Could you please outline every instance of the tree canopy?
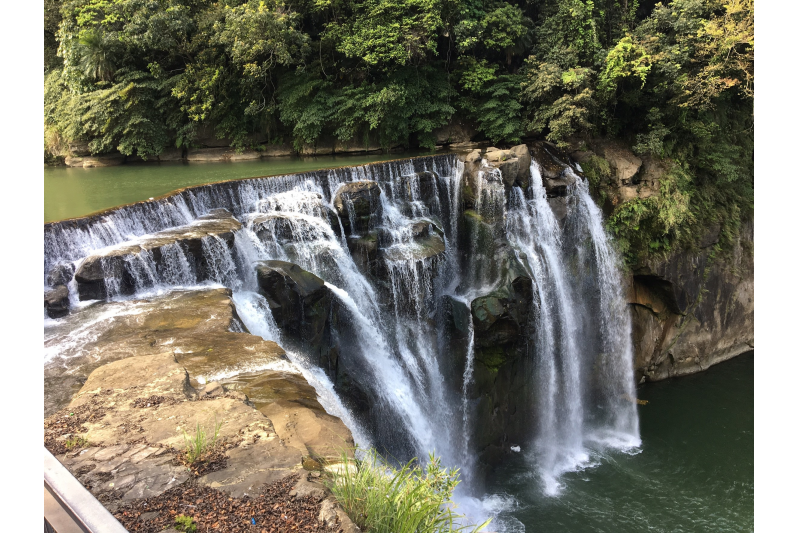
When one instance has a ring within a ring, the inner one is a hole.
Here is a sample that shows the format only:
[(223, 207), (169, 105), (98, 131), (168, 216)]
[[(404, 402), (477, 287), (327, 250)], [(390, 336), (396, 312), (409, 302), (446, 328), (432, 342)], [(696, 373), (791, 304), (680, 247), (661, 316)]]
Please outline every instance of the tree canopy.
[(503, 145), (535, 136), (565, 147), (589, 136), (618, 137), (638, 152), (678, 161), (691, 178), (681, 192), (696, 196), (701, 189), (747, 211), (752, 198), (754, 59), (754, 0), (673, 0), (665, 4), (646, 0), (142, 0), (45, 0), (45, 135), (52, 152), (67, 141), (86, 140), (94, 153), (113, 151), (150, 158), (169, 148), (194, 146), (200, 131), (211, 132), (238, 148), (258, 148), (267, 143), (291, 142), (298, 148), (331, 137), (344, 141), (372, 138), (385, 148), (401, 145), (434, 148), (434, 131), (457, 117), (472, 122), (481, 138)]

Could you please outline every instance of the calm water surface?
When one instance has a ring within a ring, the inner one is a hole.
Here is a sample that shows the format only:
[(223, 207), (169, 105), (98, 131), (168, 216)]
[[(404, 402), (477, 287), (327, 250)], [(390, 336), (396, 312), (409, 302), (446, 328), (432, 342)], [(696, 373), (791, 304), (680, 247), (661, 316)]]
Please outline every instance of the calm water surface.
[(496, 525), (508, 532), (576, 533), (581, 532), (752, 532), (754, 525), (754, 407), (753, 352), (715, 366), (704, 373), (641, 386), (637, 394), (649, 404), (639, 407), (643, 446), (637, 455), (598, 452), (597, 466), (563, 477), (564, 489), (559, 497), (543, 497), (535, 477), (522, 458), (496, 472), (493, 492), (509, 496), (505, 505), (511, 508), (499, 516)]
[(277, 157), (259, 160), (230, 163), (183, 163), (179, 162), (157, 163), (138, 163), (112, 167), (90, 168), (44, 167), (44, 222), (81, 216), (105, 209), (159, 196), (184, 187), (227, 180), (294, 173), (333, 167), (354, 166), (380, 161), (424, 155), (428, 154), (410, 151), (401, 153), (360, 155), (339, 155), (308, 157)]

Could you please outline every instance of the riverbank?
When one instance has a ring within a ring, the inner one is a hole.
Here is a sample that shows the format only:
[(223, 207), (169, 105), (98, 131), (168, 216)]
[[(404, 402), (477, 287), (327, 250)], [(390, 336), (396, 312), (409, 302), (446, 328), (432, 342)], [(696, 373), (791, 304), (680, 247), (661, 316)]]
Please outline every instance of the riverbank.
[[(93, 342), (80, 342), (70, 351), (70, 340), (62, 338), (57, 357), (45, 369), (45, 404), (51, 411), (44, 421), (44, 446), (105, 506), (134, 531), (160, 531), (174, 520), (177, 511), (193, 517), (199, 524), (214, 527), (221, 522), (225, 531), (250, 530), (251, 519), (273, 526), (282, 521), (299, 527), (298, 531), (354, 531), (345, 516), (340, 516), (326, 488), (308, 473), (340, 459), (341, 450), (353, 450), (352, 436), (342, 421), (326, 412), (309, 383), (298, 373), (278, 344), (241, 331), (238, 315), (226, 288), (176, 292), (131, 304), (147, 307), (114, 314), (110, 320), (94, 322)], [(245, 392), (208, 379), (208, 375), (223, 374), (235, 368), (255, 369), (260, 381), (245, 390), (258, 398), (254, 403)], [(194, 492), (202, 501), (192, 501), (192, 509), (181, 508), (181, 498)], [(208, 506), (216, 501), (226, 501), (228, 516)], [(327, 519), (324, 510), (332, 505), (334, 516)], [(238, 527), (224, 526), (233, 518)], [(78, 385), (77, 393), (63, 395)], [(283, 507), (276, 519), (273, 510)]]

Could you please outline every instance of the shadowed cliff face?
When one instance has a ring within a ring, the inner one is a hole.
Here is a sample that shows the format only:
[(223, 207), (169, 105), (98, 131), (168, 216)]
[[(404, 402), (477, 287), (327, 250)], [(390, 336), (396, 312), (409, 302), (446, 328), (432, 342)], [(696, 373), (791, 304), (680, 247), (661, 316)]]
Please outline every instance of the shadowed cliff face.
[(635, 365), (637, 382), (652, 381), (703, 371), (712, 365), (753, 349), (754, 345), (754, 280), (753, 225), (744, 228), (738, 243), (728, 258), (715, 261), (714, 250), (718, 235), (713, 229), (704, 241), (705, 246), (698, 251), (677, 253), (665, 260), (635, 267), (631, 276), (628, 297), (634, 323)]

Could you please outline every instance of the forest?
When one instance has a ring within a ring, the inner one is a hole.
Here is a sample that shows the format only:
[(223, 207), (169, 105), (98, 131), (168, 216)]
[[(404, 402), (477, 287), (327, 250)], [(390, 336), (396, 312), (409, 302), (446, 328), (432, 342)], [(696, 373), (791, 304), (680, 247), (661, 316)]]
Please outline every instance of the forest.
[[(753, 218), (754, 0), (674, 0), (665, 4), (646, 0), (285, 0), (65, 0), (44, 0), (44, 160), (53, 161), (66, 153), (69, 142), (86, 141), (93, 153), (117, 152), (149, 159), (168, 149), (195, 147), (200, 129), (229, 140), (234, 148), (262, 150), (267, 144), (290, 143), (299, 150), (324, 138), (370, 141), (385, 149), (398, 147), (434, 149), (435, 130), (457, 119), (473, 124), (479, 139), (502, 147), (537, 138), (566, 149), (577, 149), (593, 138), (615, 138), (629, 145), (636, 154), (658, 157), (670, 168), (658, 196), (625, 202), (614, 209), (607, 222), (629, 264), (680, 248), (695, 247), (709, 226), (720, 225), (719, 249), (729, 250), (743, 223)], [(584, 169), (591, 183), (598, 185), (607, 169), (600, 160)]]

